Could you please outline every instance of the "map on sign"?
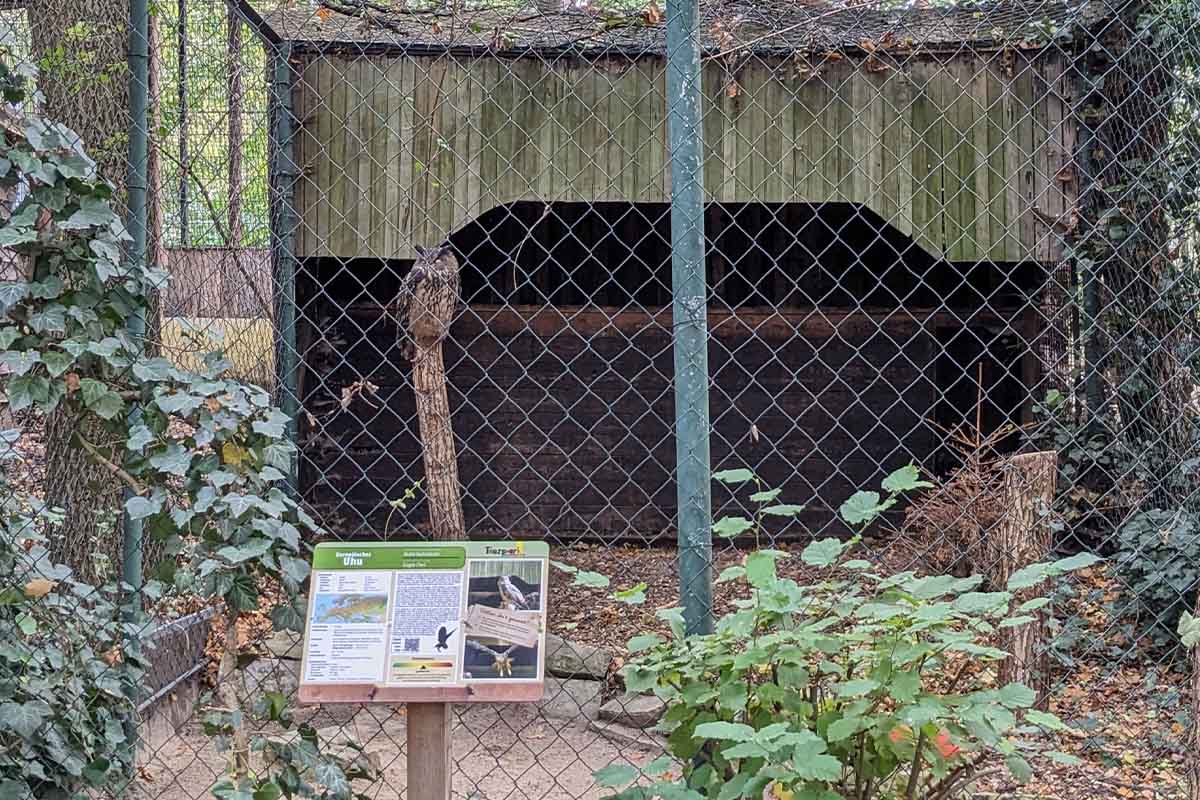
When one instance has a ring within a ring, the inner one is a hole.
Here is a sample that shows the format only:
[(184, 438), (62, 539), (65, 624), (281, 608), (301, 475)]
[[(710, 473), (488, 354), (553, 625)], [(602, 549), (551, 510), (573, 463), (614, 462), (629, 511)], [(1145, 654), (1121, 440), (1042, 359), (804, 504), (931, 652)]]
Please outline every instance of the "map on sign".
[(545, 542), (424, 542), (416, 543), (325, 543), (315, 548), (301, 672), (301, 702), (457, 702), (535, 700), (541, 697), (544, 680), (546, 609), (549, 551)]

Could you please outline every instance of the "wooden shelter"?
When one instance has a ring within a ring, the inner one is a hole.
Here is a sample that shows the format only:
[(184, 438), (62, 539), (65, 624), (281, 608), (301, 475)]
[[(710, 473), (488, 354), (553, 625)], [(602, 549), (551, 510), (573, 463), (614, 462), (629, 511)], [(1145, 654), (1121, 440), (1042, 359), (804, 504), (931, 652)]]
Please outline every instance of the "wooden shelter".
[[(368, 6), (331, 4), (318, 10), (289, 3), (268, 14), (244, 4), (240, 11), (276, 53), (272, 179), (277, 277), (295, 311), (294, 366), (282, 368), (297, 397), (303, 490), (312, 502), (338, 508), (349, 526), (379, 527), (392, 499), (421, 475), (412, 399), (386, 307), (417, 246), (449, 239), (462, 261), (465, 303), (445, 350), (469, 528), (529, 534), (651, 537), (670, 526), (675, 503), (664, 30), (651, 15), (604, 21), (586, 13), (383, 14)], [(1074, 31), (1100, 22), (1093, 5), (1034, 0), (891, 10), (728, 0), (702, 3), (705, 164), (715, 464), (746, 461), (794, 502), (810, 502), (809, 528), (821, 529), (847, 494), (910, 460), (935, 468), (942, 441), (934, 426), (982, 415), (987, 427), (1023, 418), (1059, 347), (1057, 270), (1077, 198)]]

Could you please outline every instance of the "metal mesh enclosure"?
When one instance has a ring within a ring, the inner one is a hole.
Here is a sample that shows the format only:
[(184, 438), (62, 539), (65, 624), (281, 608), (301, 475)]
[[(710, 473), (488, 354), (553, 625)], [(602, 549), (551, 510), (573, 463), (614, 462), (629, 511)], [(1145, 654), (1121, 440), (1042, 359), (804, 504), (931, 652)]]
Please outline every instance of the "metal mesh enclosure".
[[(455, 798), (604, 798), (591, 773), (614, 763), (642, 769), (669, 748), (654, 701), (623, 693), (628, 640), (689, 592), (678, 572), (681, 503), (706, 521), (755, 514), (740, 489), (679, 468), (679, 329), (703, 330), (711, 470), (746, 468), (801, 512), (767, 519), (765, 545), (796, 555), (814, 539), (853, 537), (842, 504), (910, 463), (932, 484), (891, 508), (858, 545), (892, 572), (1007, 578), (1024, 559), (1001, 537), (1016, 456), (1053, 453), (1052, 507), (1038, 511), (1051, 540), (1028, 560), (1094, 553), (1104, 560), (1056, 586), (1037, 690), (1069, 728), (1052, 739), (1080, 762), (1036, 761), (1028, 790), (983, 761), (957, 797), (1188, 798), (1188, 769), (1199, 772), (1189, 649), (1178, 640), (1179, 617), (1200, 601), (1200, 508), (1197, 504), (1197, 189), (1200, 184), (1200, 12), (1190, 0), (789, 0), (699, 0), (700, 127), (682, 135), (668, 123), (675, 110), (665, 5), (599, 0), (538, 1), (176, 0), (152, 6), (149, 27), (148, 261), (171, 274), (147, 321), (146, 342), (180, 369), (204, 370), (204, 352), (223, 349), (237, 378), (267, 389), (298, 449), (286, 485), (331, 539), (396, 541), (435, 537), (419, 393), (401, 299), (422, 249), (447, 245), (461, 284), (443, 355), (464, 537), (549, 540), (553, 560), (612, 577), (614, 590), (645, 582), (648, 614), (638, 615), (558, 572), (550, 580), (547, 696), (541, 704), (458, 706), (454, 718)], [(166, 627), (146, 680), (139, 768), (123, 792), (174, 799), (209, 796), (228, 760), (204, 733), (226, 627), (194, 585), (142, 603)], [(105, 52), (128, 35), (124, 2), (0, 1), (2, 56), (46, 87), (33, 106), (55, 119), (71, 93), (49, 82), (65, 53)], [(353, 788), (371, 797), (409, 797), (405, 708), (333, 705), (296, 711), (322, 742), (360, 741), (380, 778)], [(295, 694), (302, 642), (271, 627), (273, 593), (242, 620), (238, 688), (248, 698)], [(686, 140), (698, 147), (705, 296), (681, 299), (672, 287), (680, 197), (671, 165)], [(27, 410), (11, 416), (14, 489), (42, 497), (53, 422)], [(743, 560), (753, 541), (722, 538), (702, 553), (718, 614), (740, 597), (712, 577)], [(88, 60), (63, 85), (106, 73)], [(87, 146), (125, 153), (129, 138)], [(15, 260), (8, 283), (32, 280)], [(114, 114), (136, 128), (126, 99)], [(115, 41), (104, 14), (121, 14)]]

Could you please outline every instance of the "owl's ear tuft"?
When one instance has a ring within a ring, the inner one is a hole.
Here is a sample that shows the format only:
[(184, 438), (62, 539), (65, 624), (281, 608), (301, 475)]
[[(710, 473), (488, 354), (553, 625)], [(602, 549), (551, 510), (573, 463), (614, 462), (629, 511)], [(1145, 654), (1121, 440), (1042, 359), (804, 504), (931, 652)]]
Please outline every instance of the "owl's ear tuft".
[(419, 258), (425, 258), (429, 252), (425, 248), (419, 245), (414, 245), (415, 252)]

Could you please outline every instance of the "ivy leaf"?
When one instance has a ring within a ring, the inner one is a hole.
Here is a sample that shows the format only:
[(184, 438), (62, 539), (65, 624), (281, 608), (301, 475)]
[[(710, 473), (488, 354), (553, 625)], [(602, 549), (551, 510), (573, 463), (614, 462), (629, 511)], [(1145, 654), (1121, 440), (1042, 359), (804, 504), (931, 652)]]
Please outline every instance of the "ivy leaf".
[(32, 700), (24, 703), (8, 702), (0, 704), (0, 726), (8, 729), (25, 739), (31, 739), (36, 736), (43, 725), (51, 717), (51, 707), (42, 700)]
[(252, 423), (252, 429), (257, 433), (273, 438), (281, 438), (285, 432), (285, 427), (289, 420), (287, 416), (274, 410), (266, 420), (257, 420)]
[(104, 199), (97, 197), (83, 197), (80, 202), (78, 210), (67, 219), (59, 223), (60, 227), (66, 229), (79, 229), (106, 226), (116, 221), (116, 217), (109, 203)]
[(1178, 628), (1178, 632), (1182, 645), (1187, 648), (1191, 648), (1200, 645), (1200, 617), (1195, 617), (1186, 610), (1182, 612)]
[(138, 360), (132, 367), (133, 376), (142, 382), (164, 381), (170, 378), (174, 373), (174, 368), (170, 361), (163, 358), (153, 358)]
[(277, 630), (285, 630), (299, 632), (303, 632), (305, 621), (303, 615), (290, 603), (281, 603), (272, 609), (270, 616), (273, 627)]
[(725, 470), (713, 473), (712, 478), (714, 480), (729, 485), (736, 485), (755, 480), (755, 474), (749, 469), (742, 468), (738, 469)]
[(49, 374), (52, 378), (56, 378), (60, 376), (73, 366), (75, 361), (74, 357), (64, 351), (51, 350), (43, 353), (41, 359), (45, 365)]
[(812, 542), (801, 552), (801, 560), (810, 566), (823, 567), (833, 564), (842, 554), (846, 546), (845, 542), (832, 538)]
[(135, 520), (143, 519), (151, 516), (161, 511), (162, 499), (153, 497), (149, 498), (135, 495), (126, 500), (125, 507), (130, 519)]
[(279, 558), (280, 569), (284, 576), (298, 584), (304, 581), (308, 576), (310, 572), (310, 567), (307, 561), (292, 556), (282, 555)]
[(0, 363), (15, 376), (25, 375), (35, 365), (43, 359), (35, 349), (26, 351), (6, 351), (0, 355)]
[(110, 420), (117, 416), (124, 408), (124, 404), (119, 395), (111, 391), (105, 383), (91, 378), (85, 378), (80, 381), (81, 396), (86, 407), (102, 419)]
[(137, 453), (141, 453), (145, 447), (155, 441), (155, 437), (148, 427), (142, 424), (134, 426), (130, 431), (130, 434), (126, 444), (128, 450)]
[[(0, 282), (0, 313), (7, 315), (8, 311), (28, 296), (28, 285), (20, 282)], [(4, 242), (4, 236), (5, 228), (0, 228), (0, 247), (9, 246), (17, 242)]]
[(927, 481), (920, 480), (917, 466), (910, 464), (889, 474), (882, 482), (882, 488), (889, 493), (895, 494), (922, 488), (929, 488), (934, 485)]
[(228, 590), (225, 594), (225, 599), (236, 609), (242, 611), (252, 611), (257, 609), (259, 594), (254, 578), (248, 575), (241, 574), (234, 577)]
[(173, 441), (164, 452), (151, 457), (148, 463), (154, 468), (165, 473), (182, 477), (186, 475), (192, 464), (192, 451)]
[(843, 503), (839, 510), (842, 517), (848, 524), (856, 526), (870, 522), (885, 508), (880, 502), (881, 498), (878, 492), (870, 491), (858, 491)]
[(66, 326), (66, 310), (62, 305), (53, 304), (30, 314), (28, 318), (28, 323), (35, 332), (42, 333), (64, 333)]

